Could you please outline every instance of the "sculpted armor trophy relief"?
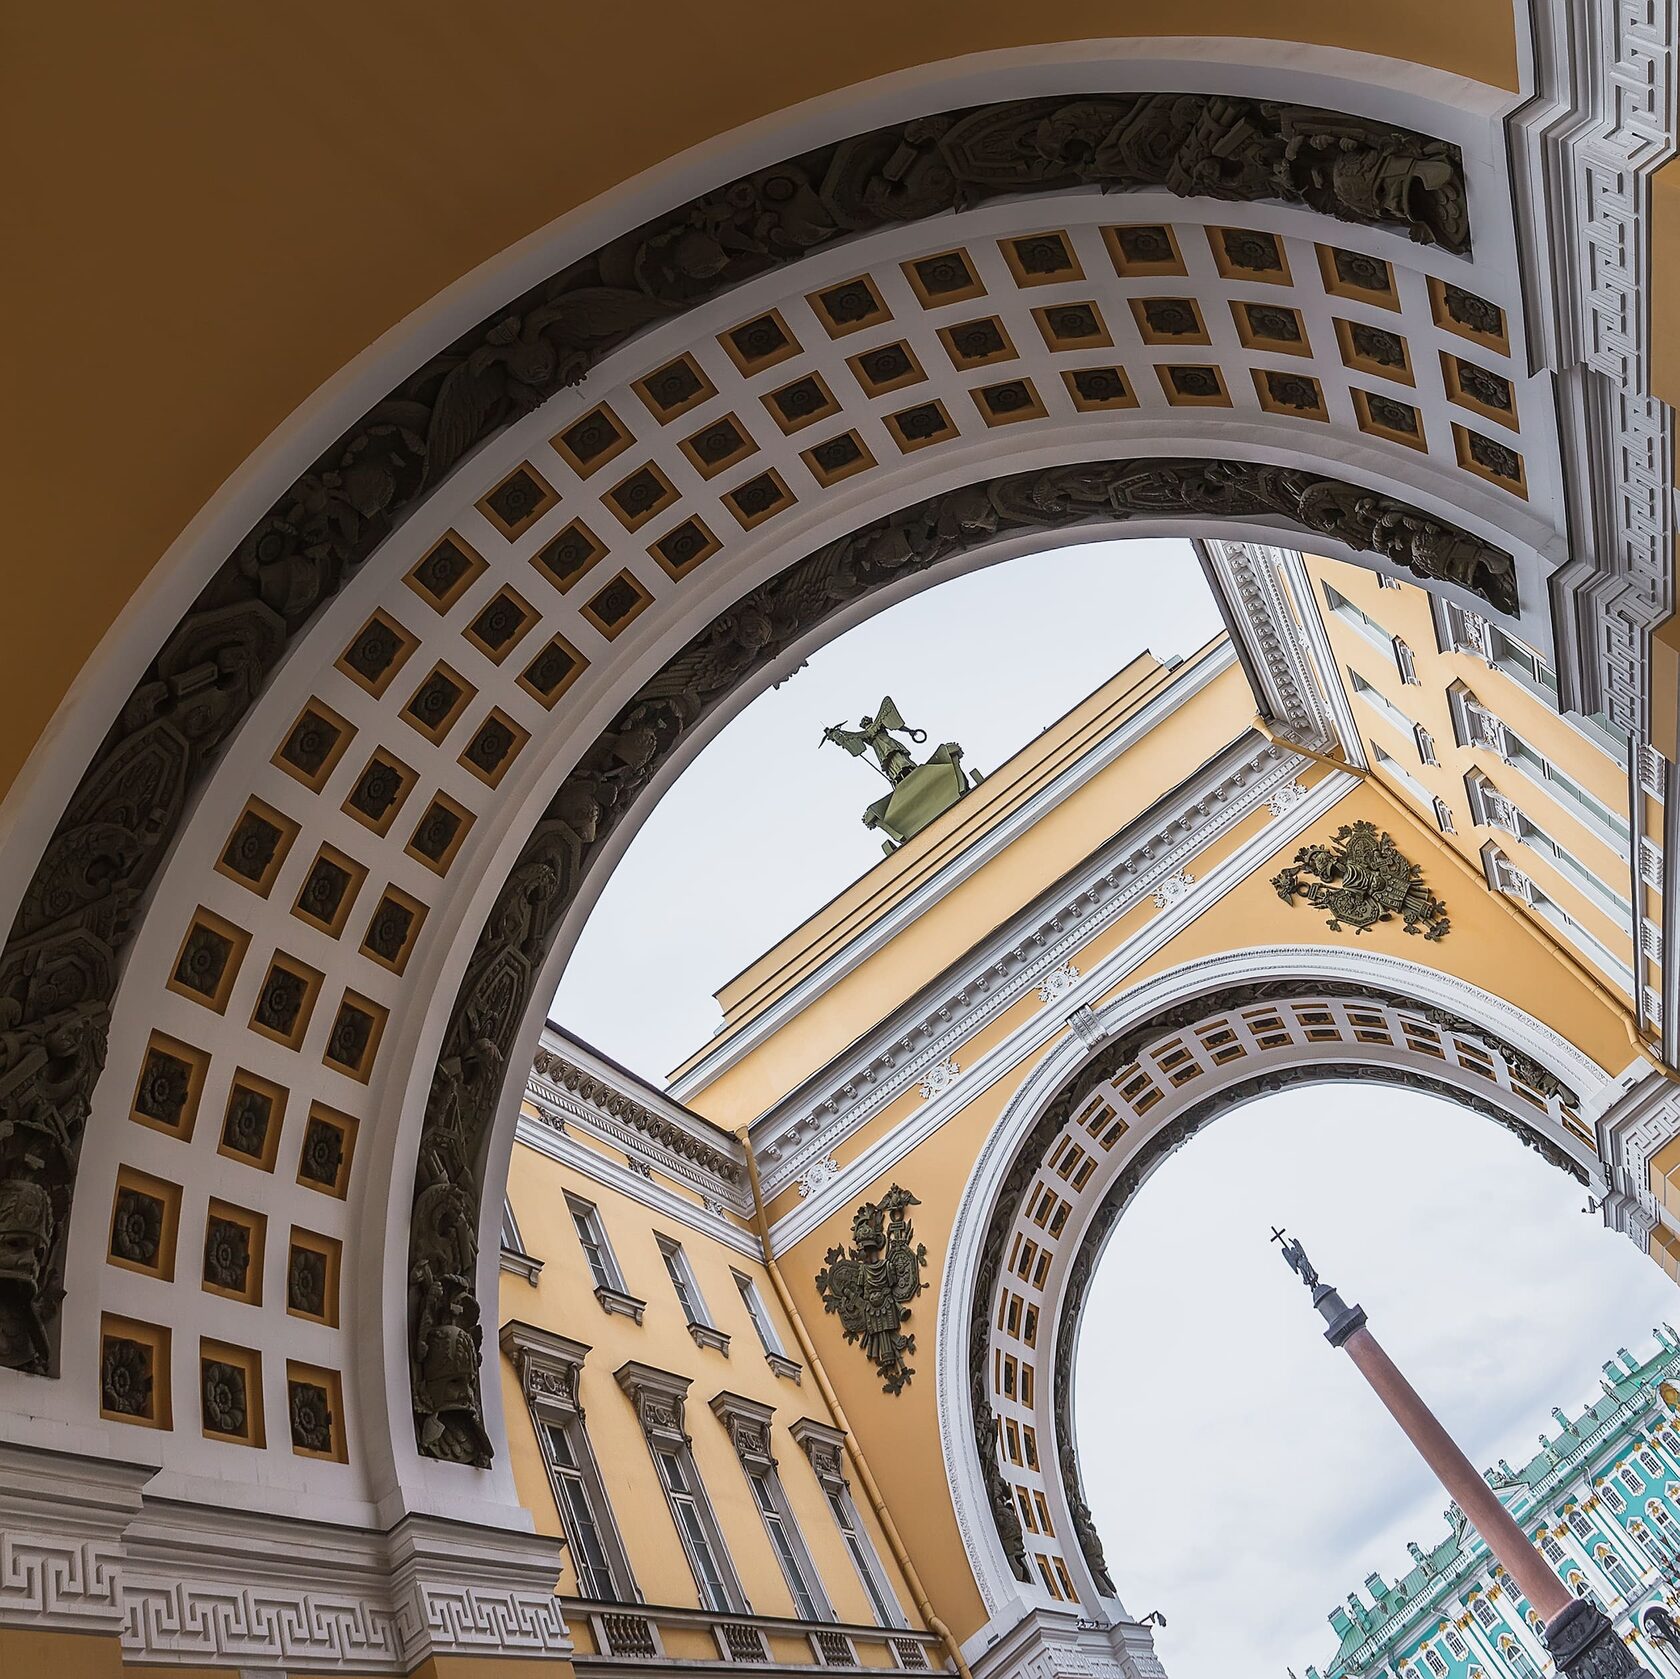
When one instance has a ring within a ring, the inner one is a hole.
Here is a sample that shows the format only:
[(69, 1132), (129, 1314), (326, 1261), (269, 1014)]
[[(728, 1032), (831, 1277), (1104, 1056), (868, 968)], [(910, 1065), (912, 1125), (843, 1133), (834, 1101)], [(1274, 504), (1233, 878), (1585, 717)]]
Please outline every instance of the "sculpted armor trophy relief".
[(851, 1248), (834, 1246), (825, 1255), (825, 1267), (814, 1279), (827, 1311), (838, 1315), (847, 1341), (859, 1343), (880, 1372), (884, 1392), (899, 1394), (915, 1372), (904, 1360), (915, 1351), (915, 1334), (901, 1331), (910, 1314), (909, 1304), (923, 1289), (922, 1271), (926, 1264), (926, 1246), (916, 1242), (907, 1209), (921, 1203), (909, 1192), (894, 1184), (878, 1202), (860, 1204), (853, 1216)]

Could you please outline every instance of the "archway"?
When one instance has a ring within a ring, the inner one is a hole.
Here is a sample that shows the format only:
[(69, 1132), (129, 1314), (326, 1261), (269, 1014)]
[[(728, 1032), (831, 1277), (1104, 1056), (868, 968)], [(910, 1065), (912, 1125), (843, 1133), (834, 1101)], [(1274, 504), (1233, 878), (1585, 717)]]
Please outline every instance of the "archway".
[[(107, 1226), (120, 1171), (131, 1163), (184, 1189), (195, 1218), (214, 1199), (283, 1223), (300, 1208), (342, 1243), (355, 1288), (339, 1325), (276, 1323), (272, 1353), (342, 1377), (350, 1459), (283, 1460), (275, 1482), (288, 1497), (319, 1489), (355, 1520), (397, 1506), (497, 1518), (512, 1502), (502, 1468), (479, 1475), (500, 1431), (493, 1395), (442, 1417), (410, 1359), (409, 1320), (470, 1319), (495, 1270), (495, 1185), (505, 1168), (518, 1065), (591, 885), (632, 831), (632, 795), (652, 797), (712, 729), (813, 641), (902, 590), (1041, 541), (1049, 529), (1223, 532), (1264, 541), (1305, 531), (1325, 552), (1427, 577), (1457, 602), (1503, 613), (1549, 647), (1545, 594), (1565, 526), (1551, 407), (1510, 356), (1526, 315), (1508, 252), (1503, 172), (1488, 163), (1498, 103), (1360, 91), (1310, 74), (1296, 92), (1408, 132), (1373, 149), (1413, 169), (1425, 134), (1432, 180), (1461, 152), (1477, 237), (1468, 253), (1407, 243), (1408, 217), (1328, 218), (1337, 194), (1281, 202), (1231, 181), (1215, 196), (1170, 201), (1127, 175), (1103, 198), (1057, 169), (957, 214), (855, 218), (785, 262), (779, 209), (770, 248), (714, 270), (680, 315), (613, 314), (631, 287), (589, 284), (602, 322), (571, 344), (551, 296), (521, 299), (432, 362), (301, 478), (203, 589), (182, 583), (185, 618), (150, 665), (84, 781), (70, 762), (15, 833), (47, 861), (14, 871), (25, 899), (5, 961), (13, 1015), (5, 1100), (64, 1129), (56, 1168), (6, 1167), (47, 1278), (9, 1317), (7, 1364), (60, 1370), (59, 1388), (6, 1373), (3, 1390), (32, 1428), (53, 1412), (96, 1417), (103, 1317), (169, 1327), (163, 1278), (108, 1273)], [(1468, 343), (1509, 369), (1523, 449), (1462, 458), (1446, 386), (1407, 408), (1428, 444), (1418, 449), (1399, 410), (1380, 409), (1336, 321), (1397, 335), (1419, 368)], [(868, 166), (896, 191), (938, 172), (924, 124), (906, 122)], [(618, 253), (633, 273), (718, 210), (711, 198)], [(269, 1104), (257, 1154), (224, 1149), (229, 1120)], [(1268, 66), (1267, 106), (1296, 84)], [(180, 1468), (185, 1450), (160, 1432), (157, 1455)], [(83, 1128), (81, 1212), (69, 1215)], [(252, 1452), (227, 1474), (261, 1484)], [(68, 1327), (57, 1323), (58, 1276), (70, 1292)]]
[[(1553, 1033), (1498, 999), (1407, 962), (1355, 953), (1326, 963), (1325, 952), (1247, 952), (1167, 972), (1117, 1001), (1037, 1067), (1014, 1095), (977, 1158), (952, 1235), (950, 1273), (965, 1280), (940, 1302), (940, 1428), (960, 1529), (988, 1611), (997, 1615), (1021, 1593), (1048, 1603), (1118, 1596), (1082, 1489), (1071, 1414), (1073, 1366), (1084, 1299), (1104, 1245), (1130, 1200), (1157, 1166), (1221, 1113), (1300, 1082), (1377, 1079), (1439, 1094), (1513, 1131), (1529, 1147), (1584, 1182), (1599, 1181), (1589, 1116), (1607, 1095), (1611, 1081)], [(1049, 1523), (1023, 1524), (1022, 1512), (1048, 1507)]]

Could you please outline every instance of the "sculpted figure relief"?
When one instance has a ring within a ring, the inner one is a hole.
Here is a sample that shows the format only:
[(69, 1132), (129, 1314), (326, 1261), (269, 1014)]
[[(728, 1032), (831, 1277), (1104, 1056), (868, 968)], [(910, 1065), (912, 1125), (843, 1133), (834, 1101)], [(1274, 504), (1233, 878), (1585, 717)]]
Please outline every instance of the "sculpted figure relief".
[[(82, 1128), (98, 1071), (122, 951), (194, 791), (297, 634), (413, 508), (469, 451), (570, 384), (638, 331), (841, 236), (957, 210), (995, 196), (1091, 185), (1244, 201), (1284, 201), (1466, 252), (1470, 241), (1460, 155), (1447, 143), (1353, 116), (1220, 95), (1144, 93), (1009, 102), (901, 122), (762, 169), (672, 209), (513, 298), (415, 371), (322, 452), (228, 555), (134, 689), (70, 802), (28, 888), (0, 960), (0, 1077), (41, 1051), (73, 1068), (45, 1123), (61, 1140), (45, 1153), (23, 1141), (12, 1087), (0, 1083), (0, 1179), (42, 1186), (51, 1207), (39, 1280), (0, 1299), (0, 1364), (47, 1374), (55, 1367), (58, 1291)], [(681, 724), (682, 695), (660, 695), (613, 761), (567, 794), (565, 846), (592, 843), (592, 832), (639, 783), (637, 757)], [(1429, 526), (1360, 544), (1391, 553), (1423, 576), (1460, 579), (1498, 606), (1512, 592), (1465, 533)], [(855, 574), (884, 573), (909, 557), (891, 529), (843, 562)], [(774, 637), (774, 626), (742, 620), (719, 657), (749, 656), (752, 633)], [(69, 1056), (46, 1045), (70, 1020), (82, 1044)]]

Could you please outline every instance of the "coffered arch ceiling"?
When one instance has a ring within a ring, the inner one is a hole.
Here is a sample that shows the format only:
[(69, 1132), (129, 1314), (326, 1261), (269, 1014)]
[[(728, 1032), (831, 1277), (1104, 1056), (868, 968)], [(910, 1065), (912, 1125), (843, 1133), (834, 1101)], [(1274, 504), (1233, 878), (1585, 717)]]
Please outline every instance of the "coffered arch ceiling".
[[(1557, 442), (1544, 386), (1513, 353), (1524, 332), (1504, 183), (1489, 115), (1415, 99), (1372, 120), (1222, 95), (1047, 98), (895, 126), (764, 171), (646, 226), (496, 313), (375, 408), (242, 539), (135, 688), (81, 785), (38, 790), (65, 817), (26, 893), (5, 956), (8, 1228), (40, 1240), (47, 1279), (4, 1296), (4, 1363), (64, 1380), (0, 1373), (6, 1400), (28, 1416), (124, 1417), (105, 1377), (148, 1337), (159, 1377), (194, 1383), (188, 1330), (246, 1347), (261, 1311), (274, 1415), (304, 1386), (331, 1399), (337, 1433), (228, 1443), (225, 1472), (365, 1510), (398, 1481), (415, 1500), (512, 1502), (504, 1464), (483, 1477), (500, 1424), (463, 1354), (495, 1269), (494, 1214), (522, 1061), (583, 908), (632, 826), (625, 820), (733, 710), (844, 621), (961, 565), (1020, 551), (1059, 529), (1283, 536), (1431, 582), (1548, 646), (1544, 582), (1563, 549)], [(198, 1232), (270, 1257), (271, 1280), (204, 1287), (189, 1258)], [(184, 1476), (199, 1471), (203, 1441), (179, 1450), (161, 1427), (155, 1449)], [(343, 1299), (324, 1299), (299, 1248), (326, 1255)], [(140, 1204), (167, 1237), (120, 1245)], [(410, 1369), (408, 1323), (433, 1332)]]
[(1215, 1119), (1253, 1100), (1303, 1082), (1378, 1081), (1439, 1095), (1502, 1126), (1556, 1167), (1586, 1182), (1596, 1157), (1589, 1113), (1610, 1084), (1606, 1075), (1539, 1023), (1486, 993), (1405, 962), (1357, 950), (1329, 953), (1256, 950), (1168, 971), (1100, 1012), (1083, 1041), (1071, 1039), (1030, 1074), (1011, 1100), (976, 1161), (951, 1238), (948, 1274), (965, 1280), (940, 1299), (938, 1340), (940, 1428), (959, 1526), (981, 1594), (994, 1611), (1023, 1585), (1050, 1602), (1070, 1574), (1079, 1600), (1118, 1595), (1081, 1488), (1073, 1404), (1074, 1370), (1085, 1298), (1106, 1243), (1135, 1194), (1164, 1160)]
[[(642, 200), (612, 231), (713, 182), (850, 131), (936, 107), (925, 88), (943, 83), (950, 106), (1021, 92), (1113, 86), (1112, 65), (1172, 56), (1211, 68), (1337, 59), (1359, 81), (1417, 85), (1413, 64), (1511, 95), (1520, 85), (1517, 22), (1504, 0), (1422, 0), (1405, 8), (1352, 8), (1330, 0), (1188, 0), (1173, 13), (1171, 44), (1149, 40), (1155, 14), (1092, 0), (1056, 0), (1030, 9), (1002, 0), (916, 8), (863, 0), (844, 17), (767, 15), (757, 0), (722, 0), (703, 14), (668, 16), (651, 38), (636, 15), (606, 7), (586, 16), (536, 0), (502, 0), (493, 31), (449, 4), (369, 0), (351, 10), (305, 0), (285, 12), (186, 5), (144, 20), (121, 7), (94, 7), (100, 50), (90, 53), (88, 8), (45, 9), (11, 33), (10, 151), (32, 162), (12, 199), (19, 261), (7, 270), (16, 316), (34, 327), (16, 346), (10, 375), (21, 423), (7, 443), (16, 494), (9, 529), (18, 552), (56, 556), (84, 591), (77, 615), (64, 615), (50, 565), (14, 577), (0, 647), (17, 689), (0, 756), (0, 783), (9, 783), (86, 658), (129, 601), (142, 613), (151, 593), (141, 582), (192, 520), (249, 521), (359, 405), (414, 366), (420, 339), (441, 346), (488, 307), (448, 289), (570, 212), (601, 221)], [(121, 447), (89, 453), (83, 442), (93, 392), (147, 419), (124, 427)], [(193, 563), (191, 536), (170, 553), (163, 575)], [(291, 452), (290, 471), (265, 477), (265, 465)], [(546, 269), (500, 287), (506, 297)], [(1176, 85), (1220, 86), (1200, 73)], [(301, 66), (299, 42), (322, 43)]]

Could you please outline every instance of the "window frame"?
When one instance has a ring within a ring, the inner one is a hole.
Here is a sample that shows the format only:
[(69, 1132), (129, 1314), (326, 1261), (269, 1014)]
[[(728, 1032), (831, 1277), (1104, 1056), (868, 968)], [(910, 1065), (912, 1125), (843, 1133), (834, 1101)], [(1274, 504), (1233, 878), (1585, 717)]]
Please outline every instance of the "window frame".
[[(511, 1319), (500, 1335), (502, 1349), (515, 1364), (545, 1470), (572, 1573), (582, 1599), (609, 1604), (638, 1604), (645, 1601), (617, 1524), (616, 1514), (588, 1434), (580, 1398), (582, 1370), (589, 1348), (569, 1338)], [(602, 1598), (585, 1589), (585, 1574), (580, 1562), (582, 1549), (572, 1532), (577, 1517), (561, 1482), (573, 1478), (602, 1553), (612, 1597)], [(557, 1463), (551, 1431), (562, 1437), (573, 1462), (568, 1467)]]
[(618, 1263), (596, 1204), (566, 1192), (565, 1198), (585, 1262), (595, 1287), (622, 1294), (626, 1292), (621, 1268)]
[[(709, 1613), (748, 1614), (752, 1612), (694, 1456), (685, 1423), (689, 1378), (630, 1359), (613, 1373), (635, 1410), (676, 1532), (689, 1564), (701, 1608)], [(692, 1530), (679, 1512), (685, 1508), (691, 1511), (726, 1604), (715, 1605)], [(665, 1464), (675, 1462), (683, 1488), (674, 1490)]]
[(768, 1308), (753, 1278), (731, 1267), (731, 1276), (762, 1348), (766, 1354), (786, 1358), (786, 1351), (769, 1316)]
[(906, 1630), (911, 1626), (872, 1537), (853, 1498), (844, 1473), (844, 1433), (810, 1418), (802, 1418), (791, 1425), (789, 1432), (806, 1455), (867, 1598), (877, 1618), (876, 1624), (891, 1630)]
[(685, 1315), (685, 1323), (692, 1327), (716, 1328), (715, 1321), (711, 1315), (691, 1263), (680, 1240), (655, 1232), (655, 1240), (674, 1293)]

